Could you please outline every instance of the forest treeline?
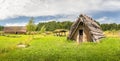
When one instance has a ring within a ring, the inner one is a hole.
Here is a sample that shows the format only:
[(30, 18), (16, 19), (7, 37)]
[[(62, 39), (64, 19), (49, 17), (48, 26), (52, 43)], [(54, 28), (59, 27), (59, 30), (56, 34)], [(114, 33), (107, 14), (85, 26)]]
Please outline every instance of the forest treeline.
[[(54, 31), (56, 29), (65, 29), (69, 30), (73, 23), (74, 22), (66, 21), (62, 22), (50, 21), (52, 22), (40, 23), (37, 25), (37, 29), (35, 30), (39, 31), (44, 24), (46, 28), (46, 31)], [(97, 22), (101, 27), (103, 31), (106, 31), (111, 30), (109, 31), (113, 30), (117, 30), (115, 31), (120, 30), (120, 24), (113, 23), (109, 24), (101, 24), (98, 22)]]
[[(74, 22), (66, 21), (62, 22), (50, 21), (52, 22), (40, 23), (37, 25), (37, 29), (35, 30), (39, 31), (44, 24), (46, 28), (46, 31), (54, 31), (56, 29), (65, 29), (69, 30), (73, 23)], [(113, 23), (109, 24), (101, 24), (98, 22), (97, 22), (101, 27), (103, 31), (114, 30), (120, 30), (120, 24)]]
[[(57, 29), (64, 29), (69, 30), (71, 26), (73, 23), (74, 22), (66, 21), (61, 22), (53, 21), (49, 21), (51, 22), (46, 22), (37, 24), (36, 27), (36, 31), (40, 31), (40, 29), (44, 26), (46, 29), (46, 31), (53, 31)], [(112, 30), (120, 30), (120, 24), (112, 23), (110, 24), (99, 24), (101, 27), (103, 31)], [(0, 31), (4, 30), (3, 29), (3, 26), (0, 26)]]
[(44, 27), (45, 25), (46, 31), (53, 31), (57, 29), (64, 29), (69, 30), (73, 22), (67, 21), (62, 22), (50, 21), (51, 22), (40, 23), (38, 24), (36, 30), (39, 31), (43, 25)]
[(103, 31), (106, 31), (111, 30), (109, 31), (114, 30), (120, 30), (120, 24), (112, 23), (110, 24), (100, 24), (101, 27)]

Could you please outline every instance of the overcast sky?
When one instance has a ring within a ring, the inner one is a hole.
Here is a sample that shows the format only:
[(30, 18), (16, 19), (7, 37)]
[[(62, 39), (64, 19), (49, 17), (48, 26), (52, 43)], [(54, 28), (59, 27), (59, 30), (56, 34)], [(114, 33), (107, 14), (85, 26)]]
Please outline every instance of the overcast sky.
[(68, 20), (71, 21), (75, 21), (76, 18), (81, 14), (87, 14), (89, 16), (93, 17), (95, 20), (100, 22), (101, 23), (120, 23), (120, 0), (0, 0), (0, 25), (9, 26), (19, 25), (19, 26), (23, 25), (23, 26), (27, 23), (30, 18), (30, 17), (34, 17), (35, 19), (35, 23), (51, 21), (51, 20), (62, 21)]

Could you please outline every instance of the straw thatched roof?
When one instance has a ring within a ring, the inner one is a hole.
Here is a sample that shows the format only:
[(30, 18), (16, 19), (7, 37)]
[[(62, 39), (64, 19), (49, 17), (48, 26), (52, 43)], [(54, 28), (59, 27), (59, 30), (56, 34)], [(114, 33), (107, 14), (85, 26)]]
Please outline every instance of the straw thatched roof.
[(6, 26), (8, 27), (4, 27), (4, 32), (7, 33), (26, 33), (27, 31), (25, 26)]
[(53, 33), (62, 32), (67, 32), (67, 30), (63, 29), (57, 29), (53, 31), (55, 32)]

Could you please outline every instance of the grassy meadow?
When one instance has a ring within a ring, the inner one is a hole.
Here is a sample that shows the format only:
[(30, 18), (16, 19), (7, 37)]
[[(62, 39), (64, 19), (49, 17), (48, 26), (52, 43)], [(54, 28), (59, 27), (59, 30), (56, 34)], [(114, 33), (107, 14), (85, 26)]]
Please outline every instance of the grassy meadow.
[[(59, 37), (51, 35), (38, 35), (30, 36), (34, 39), (30, 39), (30, 37), (29, 35), (12, 35), (4, 36), (0, 36), (0, 61), (120, 61), (120, 39), (119, 32), (115, 32), (115, 33), (109, 31), (105, 31), (107, 32), (104, 32), (106, 36), (106, 38), (101, 39), (101, 42), (99, 43), (95, 43), (89, 42), (77, 44), (75, 41), (70, 41), (65, 38), (67, 37)], [(29, 43), (30, 46), (26, 48), (18, 48), (16, 45), (20, 43)], [(29, 39), (31, 40), (29, 41), (28, 41)]]

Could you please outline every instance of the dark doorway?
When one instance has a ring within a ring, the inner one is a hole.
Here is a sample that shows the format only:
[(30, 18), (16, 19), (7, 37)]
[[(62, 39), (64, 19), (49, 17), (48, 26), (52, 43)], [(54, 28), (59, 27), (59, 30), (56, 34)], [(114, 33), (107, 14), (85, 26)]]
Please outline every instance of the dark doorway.
[(79, 30), (79, 35), (83, 35), (83, 30)]
[(83, 29), (79, 30), (79, 41), (82, 42), (83, 40), (83, 30), (81, 30)]
[(18, 32), (15, 33), (18, 34)]

